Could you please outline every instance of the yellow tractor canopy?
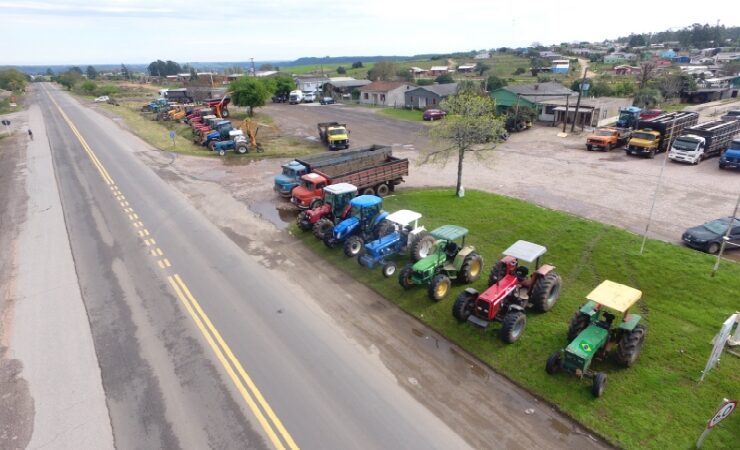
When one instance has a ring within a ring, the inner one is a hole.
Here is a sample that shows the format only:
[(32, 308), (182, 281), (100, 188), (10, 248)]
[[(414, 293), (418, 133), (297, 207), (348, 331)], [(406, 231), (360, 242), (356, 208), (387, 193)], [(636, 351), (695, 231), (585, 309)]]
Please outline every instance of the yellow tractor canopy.
[(623, 313), (640, 300), (642, 293), (640, 290), (621, 284), (605, 280), (587, 295), (587, 299), (595, 302), (613, 310)]

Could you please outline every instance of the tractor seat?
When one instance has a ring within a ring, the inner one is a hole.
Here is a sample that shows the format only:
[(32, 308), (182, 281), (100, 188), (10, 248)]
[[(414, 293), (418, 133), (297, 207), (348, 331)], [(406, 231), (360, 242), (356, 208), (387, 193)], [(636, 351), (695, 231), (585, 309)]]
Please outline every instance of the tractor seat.
[(454, 258), (460, 250), (458, 245), (454, 242), (450, 241), (446, 245), (444, 250), (446, 255), (451, 258)]
[(596, 325), (607, 330), (610, 330), (615, 317), (614, 315), (605, 311), (603, 315), (603, 319), (596, 322)]
[(526, 279), (529, 272), (528, 268), (525, 266), (519, 266), (515, 271), (515, 273), (514, 273), (516, 277), (520, 282), (525, 280)]

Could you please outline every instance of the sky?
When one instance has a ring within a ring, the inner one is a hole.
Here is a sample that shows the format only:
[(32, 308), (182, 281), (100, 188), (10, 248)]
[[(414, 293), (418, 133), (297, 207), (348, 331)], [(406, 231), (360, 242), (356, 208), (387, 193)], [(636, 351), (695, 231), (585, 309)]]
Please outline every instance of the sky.
[(287, 61), (306, 56), (320, 57), (424, 54), (504, 47), (530, 46), (535, 41), (544, 45), (578, 41), (598, 41), (636, 33), (661, 31), (689, 26), (694, 22), (740, 26), (740, 0), (713, 0), (711, 8), (695, 6), (688, 11), (677, 2), (657, 1), (562, 2), (531, 0), (521, 4), (495, 0), (331, 0), (219, 0), (215, 2), (179, 0), (0, 1), (0, 65), (92, 64), (147, 63), (158, 59), (184, 62), (245, 61)]

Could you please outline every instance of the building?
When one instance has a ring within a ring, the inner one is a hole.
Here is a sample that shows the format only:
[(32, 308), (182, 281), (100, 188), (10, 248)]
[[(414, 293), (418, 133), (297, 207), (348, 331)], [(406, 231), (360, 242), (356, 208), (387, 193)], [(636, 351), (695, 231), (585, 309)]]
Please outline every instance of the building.
[(618, 52), (613, 52), (613, 53), (605, 55), (603, 59), (604, 63), (620, 63), (629, 61), (633, 61), (637, 59), (637, 55), (632, 53)]
[(296, 83), (296, 89), (306, 92), (314, 92), (321, 91), (324, 84), (331, 80), (327, 77), (299, 77), (301, 76), (293, 78)]
[(553, 114), (550, 123), (553, 126), (562, 124), (567, 115), (567, 123), (571, 124), (575, 121), (576, 127), (585, 128), (604, 126), (614, 123), (618, 118), (620, 108), (631, 106), (633, 101), (629, 98), (611, 97), (600, 97), (596, 98), (586, 97), (582, 97), (580, 103), (577, 116), (575, 110), (576, 102), (576, 98), (572, 97), (568, 100), (556, 97), (542, 102), (543, 106), (547, 109), (551, 110)]
[(528, 106), (538, 111), (538, 120), (548, 122), (552, 122), (555, 118), (554, 108), (560, 104), (552, 101), (558, 98), (564, 100), (576, 94), (576, 93), (557, 82), (547, 82), (543, 83), (514, 85), (504, 87), (494, 91), (490, 94), (496, 102), (498, 112), (503, 112), (510, 107), (522, 106)]
[(414, 66), (409, 69), (409, 72), (416, 77), (417, 76), (427, 75), (427, 70), (417, 67)]
[(372, 105), (398, 107), (403, 107), (405, 103), (405, 92), (418, 86), (406, 82), (386, 81), (375, 81), (360, 88), (360, 103)]
[(451, 95), (457, 93), (458, 83), (448, 83), (446, 84), (437, 84), (426, 86), (422, 86), (405, 91), (404, 96), (405, 100), (404, 104), (406, 108), (423, 109), (438, 107), (441, 101)]
[(554, 73), (566, 74), (570, 71), (569, 66), (570, 61), (567, 59), (557, 59), (552, 61), (551, 72)]
[(474, 56), (474, 59), (490, 59), (491, 57), (491, 53), (487, 51), (484, 51), (479, 53)]
[(477, 63), (472, 63), (470, 64), (463, 64), (458, 66), (457, 71), (459, 73), (470, 73), (474, 72), (477, 66)]
[(349, 79), (336, 79), (332, 78), (329, 82), (325, 83), (323, 87), (324, 93), (335, 98), (350, 98), (352, 91), (363, 87), (372, 83), (370, 80), (359, 80), (351, 78)]
[(723, 64), (727, 63), (731, 61), (740, 60), (740, 52), (720, 52), (714, 56), (715, 64)]
[(622, 65), (618, 65), (613, 68), (615, 75), (637, 75), (641, 74), (642, 70), (641, 66)]
[(451, 69), (446, 66), (432, 66), (429, 71), (429, 75), (433, 76), (437, 76), (449, 74), (450, 72), (454, 72), (454, 69)]

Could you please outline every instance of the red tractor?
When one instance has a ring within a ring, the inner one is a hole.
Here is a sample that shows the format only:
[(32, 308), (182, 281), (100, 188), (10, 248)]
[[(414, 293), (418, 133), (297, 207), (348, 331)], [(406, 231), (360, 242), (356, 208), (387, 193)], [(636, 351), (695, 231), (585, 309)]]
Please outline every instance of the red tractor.
[[(468, 321), (481, 328), (486, 328), (492, 320), (503, 323), (500, 334), (502, 340), (507, 343), (514, 343), (520, 338), (526, 325), (527, 317), (524, 310), (531, 308), (539, 312), (547, 312), (553, 307), (559, 296), (562, 280), (550, 264), (539, 265), (539, 259), (547, 251), (544, 246), (525, 241), (519, 240), (503, 252), (504, 257), (497, 262), (491, 270), (488, 282), (490, 287), (480, 295), (474, 288), (468, 288), (459, 295), (453, 305), (452, 314), (460, 322)], [(528, 267), (519, 265), (520, 260), (530, 263), (535, 261), (535, 269), (530, 275)]]
[(357, 196), (357, 187), (348, 183), (340, 183), (324, 187), (324, 198), (320, 205), (315, 208), (300, 212), (297, 218), (297, 224), (300, 229), (304, 231), (313, 230), (313, 234), (322, 241), (326, 231), (332, 229), (334, 225), (348, 216), (350, 209), (350, 203), (353, 198)]

